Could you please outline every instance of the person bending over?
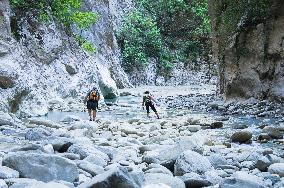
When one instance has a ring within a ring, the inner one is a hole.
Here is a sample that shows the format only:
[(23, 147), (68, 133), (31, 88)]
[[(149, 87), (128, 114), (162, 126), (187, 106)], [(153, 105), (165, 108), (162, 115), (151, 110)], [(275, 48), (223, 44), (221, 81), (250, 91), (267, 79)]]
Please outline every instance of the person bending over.
[(142, 105), (144, 111), (144, 106), (146, 106), (147, 114), (148, 118), (150, 114), (150, 106), (151, 108), (155, 113), (158, 119), (160, 119), (160, 117), (155, 107), (153, 102), (155, 102), (155, 100), (153, 96), (152, 97), (149, 91), (145, 91), (143, 96), (143, 100)]

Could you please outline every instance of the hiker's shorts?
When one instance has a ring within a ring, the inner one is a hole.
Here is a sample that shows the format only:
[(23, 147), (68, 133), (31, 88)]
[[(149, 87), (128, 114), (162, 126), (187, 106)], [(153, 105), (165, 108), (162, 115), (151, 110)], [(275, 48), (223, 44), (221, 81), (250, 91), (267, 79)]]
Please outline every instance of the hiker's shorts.
[(152, 107), (151, 108), (156, 114), (157, 111), (153, 103), (151, 102), (147, 103), (147, 101), (145, 104), (147, 112), (148, 113), (150, 113), (150, 108), (148, 107)]
[(98, 108), (98, 101), (96, 100), (91, 100), (87, 101), (87, 109), (94, 110), (96, 111)]

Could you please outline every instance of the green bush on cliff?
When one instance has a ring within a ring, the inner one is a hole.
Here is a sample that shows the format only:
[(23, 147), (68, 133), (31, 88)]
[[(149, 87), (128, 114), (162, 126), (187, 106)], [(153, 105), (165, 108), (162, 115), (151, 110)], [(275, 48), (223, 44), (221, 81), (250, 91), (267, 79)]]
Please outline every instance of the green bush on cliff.
[(224, 25), (227, 32), (231, 33), (242, 29), (247, 27), (248, 26), (257, 24), (264, 20), (268, 15), (269, 0), (249, 0), (251, 1), (243, 0), (217, 0), (214, 3), (217, 9), (216, 9), (219, 16), (218, 17), (218, 22), (223, 22)]
[(122, 47), (124, 62), (127, 71), (131, 65), (132, 66), (143, 68), (149, 60), (149, 58), (155, 58), (157, 63), (159, 73), (170, 72), (173, 66), (173, 62), (179, 62), (190, 63), (200, 57), (208, 56), (210, 45), (209, 46), (210, 20), (208, 14), (208, 0), (194, 0), (190, 1), (184, 0), (136, 0), (137, 5), (135, 11), (127, 15), (123, 26), (118, 35), (119, 43)]
[[(35, 17), (44, 22), (49, 22), (52, 17), (61, 23), (70, 30), (71, 26), (74, 25), (79, 29), (86, 29), (88, 28), (97, 21), (97, 15), (92, 12), (85, 12), (81, 10), (82, 0), (36, 0), (38, 1), (32, 0), (10, 0), (12, 7), (16, 9), (21, 10), (24, 12), (32, 12)], [(91, 53), (94, 53), (95, 49), (89, 41), (88, 43), (85, 39), (85, 42), (78, 41), (83, 49)]]

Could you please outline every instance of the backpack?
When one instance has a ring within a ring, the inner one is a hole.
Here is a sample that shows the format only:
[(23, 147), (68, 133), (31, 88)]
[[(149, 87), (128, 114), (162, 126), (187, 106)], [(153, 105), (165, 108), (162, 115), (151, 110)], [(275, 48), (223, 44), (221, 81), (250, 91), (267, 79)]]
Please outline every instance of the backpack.
[(96, 101), (100, 100), (100, 96), (98, 91), (94, 90), (92, 91), (91, 91), (89, 96), (89, 100), (98, 100)]
[(145, 95), (144, 94), (145, 100), (145, 102), (150, 103), (148, 102), (152, 102), (151, 99), (151, 95), (149, 94)]

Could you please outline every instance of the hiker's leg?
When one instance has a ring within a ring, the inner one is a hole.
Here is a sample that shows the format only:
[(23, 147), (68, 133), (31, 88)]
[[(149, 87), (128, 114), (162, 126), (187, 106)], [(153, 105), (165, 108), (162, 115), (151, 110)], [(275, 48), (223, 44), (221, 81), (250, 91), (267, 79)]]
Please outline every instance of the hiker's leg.
[(88, 109), (89, 116), (90, 118), (90, 122), (92, 119), (92, 110), (90, 109)]
[(148, 118), (150, 115), (150, 113), (149, 104), (144, 105), (146, 106), (147, 116)]
[(151, 108), (155, 113), (158, 119), (160, 119), (160, 117), (154, 105), (152, 103), (150, 106)]
[(96, 110), (93, 110), (93, 121), (95, 121), (96, 117)]

